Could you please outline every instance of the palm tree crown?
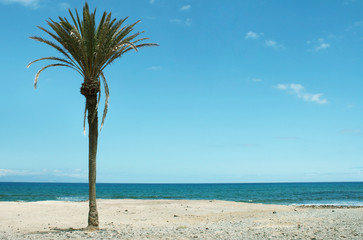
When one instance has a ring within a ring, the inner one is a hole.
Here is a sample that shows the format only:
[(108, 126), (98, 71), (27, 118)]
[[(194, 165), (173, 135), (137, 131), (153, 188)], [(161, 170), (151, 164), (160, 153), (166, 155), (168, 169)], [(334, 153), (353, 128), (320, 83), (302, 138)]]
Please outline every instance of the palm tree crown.
[[(102, 79), (106, 98), (104, 110), (101, 125), (101, 129), (107, 113), (108, 105), (109, 91), (103, 70), (115, 60), (120, 57), (125, 53), (133, 49), (137, 51), (139, 47), (152, 46), (158, 46), (157, 44), (151, 43), (140, 43), (148, 38), (136, 38), (144, 32), (139, 32), (129, 35), (132, 31), (134, 27), (140, 20), (130, 25), (123, 25), (127, 17), (120, 20), (112, 19), (111, 14), (104, 12), (97, 26), (95, 20), (96, 9), (93, 13), (90, 13), (87, 2), (83, 9), (83, 18), (81, 21), (77, 9), (74, 14), (69, 10), (71, 21), (66, 18), (59, 17), (60, 22), (56, 22), (51, 19), (47, 22), (54, 32), (49, 31), (39, 25), (38, 28), (42, 30), (52, 37), (56, 41), (54, 42), (35, 36), (30, 37), (30, 38), (48, 45), (54, 48), (63, 55), (60, 57), (45, 57), (37, 59), (29, 63), (27, 67), (38, 61), (47, 60), (55, 61), (54, 63), (46, 65), (37, 72), (34, 81), (34, 87), (36, 88), (39, 76), (41, 72), (48, 68), (62, 66), (71, 68), (77, 71), (84, 79), (81, 89), (81, 93), (85, 96), (98, 95), (98, 99), (96, 108), (97, 110), (101, 94), (100, 83), (100, 79)], [(87, 105), (84, 114), (84, 131), (85, 129), (85, 122), (87, 110)]]

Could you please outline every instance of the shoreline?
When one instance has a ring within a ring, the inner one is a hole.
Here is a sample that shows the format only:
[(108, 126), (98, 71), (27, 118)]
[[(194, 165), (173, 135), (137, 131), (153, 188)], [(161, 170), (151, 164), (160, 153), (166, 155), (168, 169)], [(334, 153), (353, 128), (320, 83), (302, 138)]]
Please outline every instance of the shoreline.
[(313, 205), (307, 204), (309, 205), (292, 205), (290, 206), (295, 206), (299, 208), (304, 208), (321, 209), (336, 209), (334, 208), (341, 209), (356, 209), (363, 208), (363, 205), (328, 205), (330, 204), (326, 205), (322, 204)]
[(253, 203), (247, 203), (213, 200), (155, 200), (117, 199), (111, 200), (97, 199), (100, 222), (100, 230), (93, 232), (82, 231), (87, 226), (88, 201), (79, 202), (61, 201), (15, 202), (0, 202), (0, 239), (105, 239), (254, 239), (293, 239), (297, 238), (308, 239), (363, 239), (363, 230), (360, 224), (363, 220), (363, 207), (347, 207), (327, 206), (321, 207), (299, 206), (293, 206)]
[[(296, 203), (290, 204), (284, 204), (268, 203), (252, 202), (236, 201), (230, 200), (208, 199), (162, 199), (164, 198), (157, 199), (127, 198), (113, 198), (111, 199), (97, 198), (97, 202), (100, 201), (119, 201), (117, 200), (124, 201), (221, 201), (237, 203), (256, 204), (270, 205), (283, 206), (288, 206), (300, 208), (312, 208), (316, 209), (325, 208), (329, 208), (329, 209), (333, 208), (348, 209), (363, 208), (363, 203), (358, 205), (338, 204), (294, 204)], [(12, 203), (10, 202), (19, 203), (25, 203), (46, 202), (70, 202), (77, 203), (88, 202), (88, 200), (80, 200), (76, 201), (64, 200), (39, 200), (31, 201), (16, 200), (12, 201), (0, 201), (0, 205), (2, 203)]]

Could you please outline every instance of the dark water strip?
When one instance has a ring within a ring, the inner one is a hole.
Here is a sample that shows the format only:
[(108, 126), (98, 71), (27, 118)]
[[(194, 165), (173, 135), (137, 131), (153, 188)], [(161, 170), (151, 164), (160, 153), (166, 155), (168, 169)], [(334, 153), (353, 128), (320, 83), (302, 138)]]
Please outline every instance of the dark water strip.
[[(102, 199), (177, 199), (200, 200), (222, 200), (242, 202), (289, 205), (327, 205), (350, 206), (363, 206), (363, 182), (332, 182), (330, 183), (248, 183), (216, 184), (115, 184), (103, 183), (97, 184), (97, 198)], [(88, 184), (84, 183), (24, 183), (0, 182), (0, 201), (41, 201), (48, 200), (71, 201), (82, 201), (88, 199)]]

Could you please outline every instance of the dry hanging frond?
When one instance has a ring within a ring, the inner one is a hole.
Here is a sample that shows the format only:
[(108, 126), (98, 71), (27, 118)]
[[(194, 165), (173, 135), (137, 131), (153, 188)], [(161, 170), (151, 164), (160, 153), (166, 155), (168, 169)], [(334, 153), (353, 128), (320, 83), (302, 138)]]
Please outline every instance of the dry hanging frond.
[(102, 118), (100, 130), (101, 131), (104, 124), (104, 120), (105, 120), (107, 114), (108, 108), (109, 90), (108, 85), (105, 77), (102, 71), (101, 74), (100, 74), (102, 78), (105, 91), (105, 104)]
[[(30, 37), (32, 39), (52, 47), (62, 54), (62, 57), (50, 57), (40, 58), (29, 63), (27, 67), (39, 61), (56, 61), (56, 64), (50, 64), (40, 69), (36, 74), (34, 82), (34, 86), (36, 89), (39, 76), (42, 71), (50, 67), (63, 66), (71, 68), (75, 70), (82, 76), (85, 84), (87, 79), (97, 77), (99, 86), (96, 92), (98, 96), (95, 113), (91, 117), (91, 122), (95, 119), (101, 96), (100, 78), (101, 76), (104, 87), (105, 97), (105, 103), (100, 129), (102, 129), (108, 111), (109, 91), (106, 79), (103, 72), (106, 66), (110, 65), (113, 61), (119, 58), (125, 53), (131, 50), (138, 51), (138, 48), (149, 46), (158, 46), (157, 44), (149, 43), (141, 43), (149, 38), (138, 38), (143, 32), (132, 33), (136, 24), (140, 23), (140, 20), (128, 25), (123, 25), (128, 17), (119, 20), (112, 18), (111, 13), (104, 12), (98, 24), (95, 21), (95, 15), (96, 11), (90, 12), (87, 2), (83, 9), (83, 20), (76, 9), (74, 14), (69, 9), (70, 21), (62, 17), (57, 21), (50, 19), (46, 21), (51, 30), (46, 29), (38, 26), (38, 28), (50, 36), (52, 41), (47, 40), (43, 38), (34, 36)], [(83, 126), (85, 134), (86, 117), (88, 112), (85, 106)]]

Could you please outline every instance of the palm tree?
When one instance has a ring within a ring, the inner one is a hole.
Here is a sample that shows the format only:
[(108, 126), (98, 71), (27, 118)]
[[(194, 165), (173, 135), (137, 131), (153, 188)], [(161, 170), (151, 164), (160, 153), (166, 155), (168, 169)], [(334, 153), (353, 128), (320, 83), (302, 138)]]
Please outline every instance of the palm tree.
[(83, 78), (83, 82), (80, 91), (86, 98), (83, 126), (85, 134), (85, 126), (87, 111), (88, 113), (89, 137), (89, 202), (88, 229), (98, 229), (99, 225), (97, 208), (96, 203), (96, 160), (98, 133), (98, 109), (101, 93), (101, 79), (103, 84), (105, 95), (105, 105), (100, 130), (101, 130), (107, 113), (108, 105), (109, 91), (106, 79), (104, 73), (104, 69), (125, 53), (131, 50), (138, 50), (138, 48), (149, 46), (158, 46), (157, 44), (149, 43), (142, 43), (149, 38), (137, 38), (142, 32), (131, 33), (134, 27), (139, 21), (129, 25), (122, 25), (127, 18), (119, 20), (111, 17), (111, 13), (104, 12), (97, 26), (95, 20), (96, 9), (93, 13), (90, 13), (87, 1), (83, 8), (83, 19), (81, 19), (76, 9), (74, 14), (68, 9), (72, 21), (69, 21), (65, 18), (59, 17), (59, 22), (55, 22), (51, 18), (47, 23), (53, 31), (46, 30), (45, 28), (38, 26), (39, 29), (51, 36), (54, 41), (50, 41), (40, 37), (34, 36), (30, 38), (48, 45), (54, 48), (63, 55), (60, 57), (45, 57), (37, 59), (29, 63), (28, 67), (37, 61), (49, 60), (54, 62), (40, 69), (36, 74), (34, 82), (35, 89), (38, 81), (39, 74), (47, 68), (60, 66), (70, 68), (78, 72)]

